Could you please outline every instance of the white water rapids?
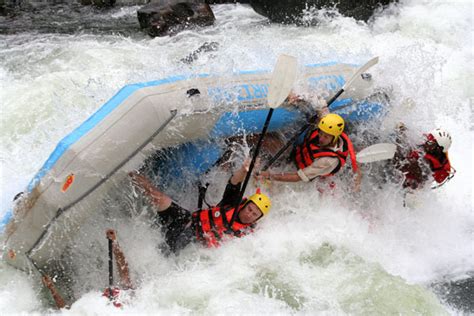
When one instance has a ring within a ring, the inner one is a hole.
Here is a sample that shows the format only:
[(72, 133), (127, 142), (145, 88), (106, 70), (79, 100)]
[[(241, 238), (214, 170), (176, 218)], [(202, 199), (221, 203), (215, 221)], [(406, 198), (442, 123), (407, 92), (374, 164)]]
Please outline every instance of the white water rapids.
[[(370, 25), (342, 17), (327, 18), (320, 26), (306, 27), (272, 25), (245, 5), (217, 5), (213, 7), (217, 19), (214, 26), (181, 32), (177, 36), (151, 39), (145, 36), (34, 34), (0, 35), (0, 202), (0, 218), (10, 207), (14, 195), (23, 190), (61, 139), (86, 119), (126, 84), (154, 80), (178, 74), (211, 73), (228, 76), (237, 70), (272, 69), (280, 53), (296, 56), (300, 65), (332, 61), (362, 64), (374, 56), (380, 56), (380, 62), (371, 70), (376, 87), (391, 87), (392, 107), (380, 132), (387, 135), (399, 120), (405, 123), (414, 139), (435, 127), (443, 126), (454, 136), (449, 158), (457, 171), (456, 177), (440, 189), (419, 192), (412, 208), (403, 208), (401, 193), (393, 186), (369, 187), (374, 183), (364, 178), (364, 189), (356, 201), (341, 193), (321, 198), (315, 192), (314, 183), (297, 185), (274, 185), (272, 189), (274, 209), (253, 235), (228, 242), (217, 250), (190, 246), (178, 257), (165, 258), (155, 247), (161, 234), (144, 223), (134, 223), (132, 227), (117, 227), (120, 242), (128, 259), (137, 289), (121, 310), (110, 305), (100, 292), (107, 284), (107, 270), (90, 272), (97, 288), (84, 293), (64, 314), (98, 315), (117, 314), (327, 314), (385, 315), (389, 314), (430, 315), (460, 313), (434, 293), (430, 285), (438, 281), (462, 279), (474, 271), (473, 156), (474, 105), (473, 98), (472, 2), (466, 1), (406, 1), (378, 15)], [(0, 314), (49, 313), (40, 290), (39, 281), (0, 262)], [(202, 53), (191, 66), (179, 61), (206, 42), (218, 42), (217, 51)], [(136, 7), (122, 9), (120, 14), (135, 15)]]

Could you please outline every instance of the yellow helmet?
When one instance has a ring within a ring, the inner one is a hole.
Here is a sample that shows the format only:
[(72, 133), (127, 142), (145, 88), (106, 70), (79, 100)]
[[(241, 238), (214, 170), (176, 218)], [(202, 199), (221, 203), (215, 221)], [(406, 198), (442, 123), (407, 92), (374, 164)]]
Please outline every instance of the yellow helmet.
[(318, 128), (324, 132), (328, 134), (336, 137), (336, 138), (341, 135), (344, 129), (344, 124), (345, 126), (344, 120), (342, 117), (336, 114), (330, 113), (323, 117), (320, 121), (318, 125)]
[(270, 210), (271, 206), (271, 201), (269, 197), (261, 192), (259, 188), (258, 188), (256, 192), (256, 193), (249, 197), (246, 203), (245, 204), (252, 202), (259, 208), (263, 215), (263, 216), (267, 215)]

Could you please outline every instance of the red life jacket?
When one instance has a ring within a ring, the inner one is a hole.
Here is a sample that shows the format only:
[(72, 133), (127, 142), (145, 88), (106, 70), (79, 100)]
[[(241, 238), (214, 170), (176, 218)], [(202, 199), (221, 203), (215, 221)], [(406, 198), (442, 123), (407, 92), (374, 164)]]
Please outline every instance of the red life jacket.
[(322, 157), (335, 157), (339, 159), (339, 164), (333, 171), (326, 175), (327, 177), (336, 173), (345, 165), (348, 155), (350, 155), (353, 171), (356, 172), (358, 168), (354, 149), (352, 143), (347, 135), (343, 132), (340, 136), (343, 141), (343, 146), (342, 151), (337, 150), (337, 151), (327, 148), (321, 148), (318, 144), (319, 140), (318, 136), (319, 132), (318, 130), (314, 130), (309, 137), (305, 137), (303, 144), (296, 146), (295, 159), (296, 164), (299, 169), (303, 169), (311, 165), (315, 159)]
[[(210, 209), (201, 210), (193, 213), (194, 220), (196, 221), (196, 238), (209, 247), (219, 247), (219, 241), (223, 238), (224, 234), (231, 236), (241, 237), (241, 236), (245, 235), (253, 228), (254, 224), (245, 224), (239, 223), (236, 219), (231, 226), (229, 224), (235, 211), (235, 208), (229, 209), (217, 206)], [(239, 208), (240, 209), (244, 204), (241, 204)]]
[(446, 158), (442, 164), (439, 159), (432, 155), (428, 153), (424, 155), (424, 159), (428, 161), (430, 165), (430, 167), (433, 172), (432, 176), (437, 183), (443, 183), (446, 179), (446, 178), (450, 176), (451, 172), (451, 166), (448, 158), (446, 155), (445, 158)]
[[(423, 153), (417, 150), (412, 150), (407, 156), (408, 160), (418, 165), (421, 155), (428, 162), (434, 179), (438, 183), (443, 183), (451, 174), (451, 167), (447, 154), (443, 162), (442, 162), (437, 158), (433, 155), (426, 153), (423, 155)], [(405, 186), (409, 186), (413, 188), (417, 188), (424, 180), (418, 177), (407, 169), (405, 172)]]

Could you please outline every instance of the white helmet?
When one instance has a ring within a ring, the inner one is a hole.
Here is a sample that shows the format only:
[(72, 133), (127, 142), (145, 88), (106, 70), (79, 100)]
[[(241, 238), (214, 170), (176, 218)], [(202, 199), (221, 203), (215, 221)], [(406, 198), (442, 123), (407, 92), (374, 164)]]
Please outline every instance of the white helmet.
[(447, 153), (452, 143), (452, 139), (450, 133), (445, 130), (441, 128), (437, 128), (437, 129), (430, 131), (429, 135), (427, 136), (432, 136), (439, 146), (443, 148), (443, 152)]

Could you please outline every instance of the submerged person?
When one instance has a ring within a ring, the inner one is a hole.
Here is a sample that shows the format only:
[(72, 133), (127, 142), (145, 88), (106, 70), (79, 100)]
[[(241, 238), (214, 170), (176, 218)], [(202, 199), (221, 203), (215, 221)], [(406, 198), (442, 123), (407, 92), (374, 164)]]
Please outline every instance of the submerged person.
[(243, 199), (238, 207), (235, 205), (239, 202), (241, 185), (248, 171), (248, 160), (242, 167), (234, 173), (227, 184), (221, 202), (216, 206), (206, 209), (196, 211), (192, 213), (177, 204), (167, 195), (156, 188), (145, 176), (135, 173), (131, 174), (133, 183), (141, 188), (150, 199), (152, 204), (156, 207), (158, 220), (163, 229), (166, 243), (171, 251), (175, 253), (182, 249), (192, 241), (199, 241), (209, 247), (217, 247), (220, 241), (226, 237), (241, 237), (251, 232), (258, 220), (267, 215), (271, 207), (271, 202), (268, 196), (258, 191), (247, 199)]
[(403, 125), (399, 127), (399, 132), (397, 151), (392, 161), (395, 168), (403, 173), (403, 181), (402, 185), (404, 189), (414, 190), (423, 188), (427, 182), (435, 182), (437, 187), (441, 186), (454, 176), (455, 171), (452, 167), (448, 155), (448, 151), (452, 143), (451, 135), (446, 130), (439, 128), (433, 130), (427, 134), (424, 143), (413, 148), (408, 145), (405, 140), (405, 133), (406, 129)]
[(297, 182), (301, 181), (308, 182), (316, 178), (332, 176), (342, 169), (345, 164), (348, 157), (350, 156), (353, 171), (356, 173), (356, 187), (360, 182), (360, 174), (358, 170), (354, 148), (352, 142), (344, 132), (345, 123), (343, 118), (336, 114), (331, 113), (324, 116), (319, 121), (314, 128), (308, 131), (301, 142), (295, 146), (291, 156), (298, 170), (291, 172), (281, 172), (263, 171), (259, 173), (258, 178), (286, 182)]

